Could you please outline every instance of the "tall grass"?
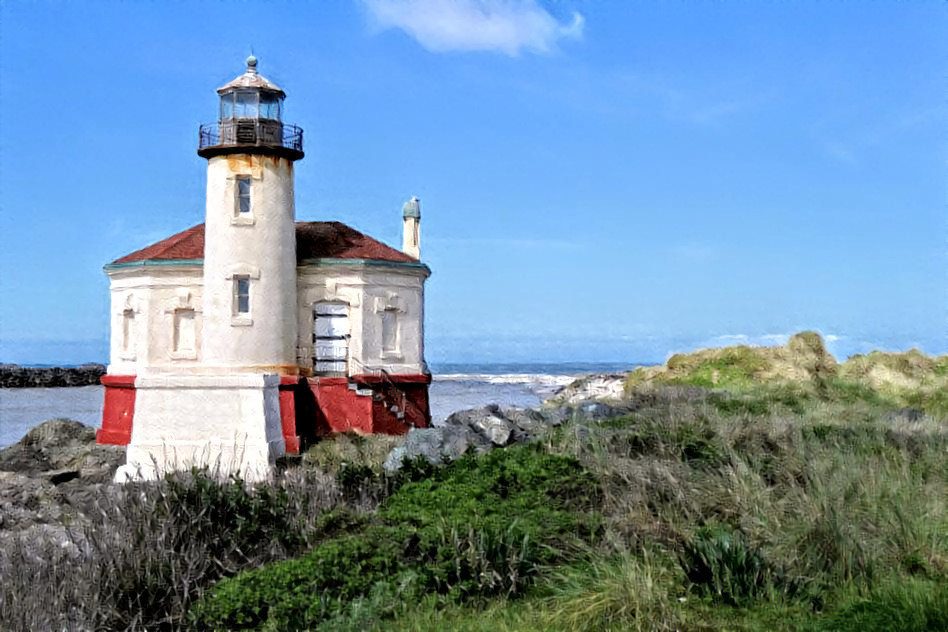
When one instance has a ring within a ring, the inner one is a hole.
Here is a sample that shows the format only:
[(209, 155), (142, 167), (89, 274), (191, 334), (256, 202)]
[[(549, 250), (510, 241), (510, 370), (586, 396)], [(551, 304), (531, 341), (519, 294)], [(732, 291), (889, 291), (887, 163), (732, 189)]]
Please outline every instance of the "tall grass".
[(634, 413), (579, 432), (563, 427), (548, 439), (550, 449), (577, 456), (601, 480), (607, 541), (619, 552), (656, 546), (678, 559), (693, 598), (722, 606), (771, 609), (796, 604), (816, 620), (842, 607), (851, 598), (884, 584), (919, 577), (943, 587), (948, 579), (948, 427), (929, 416), (902, 416), (892, 407), (898, 404), (863, 388), (845, 390), (830, 384), (822, 394), (806, 386), (780, 385), (729, 392), (706, 392), (704, 397), (676, 388), (649, 385), (633, 388), (631, 398), (640, 405)]
[(315, 472), (285, 476), (272, 485), (249, 486), (237, 478), (221, 481), (200, 470), (166, 476), (162, 481), (105, 488), (87, 520), (47, 538), (37, 538), (34, 531), (9, 539), (0, 556), (0, 630), (178, 630), (186, 626), (183, 616), (192, 601), (223, 576), (302, 553), (330, 526), (325, 519), (326, 511), (342, 506), (342, 497), (332, 477)]

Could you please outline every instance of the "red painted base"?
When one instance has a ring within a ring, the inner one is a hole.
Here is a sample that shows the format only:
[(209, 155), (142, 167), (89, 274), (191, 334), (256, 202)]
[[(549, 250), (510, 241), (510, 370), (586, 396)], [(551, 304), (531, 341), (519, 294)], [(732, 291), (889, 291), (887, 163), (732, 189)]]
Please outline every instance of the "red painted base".
[(105, 388), (105, 397), (102, 427), (96, 431), (96, 440), (97, 444), (120, 445), (126, 445), (130, 442), (135, 400), (134, 375), (104, 375), (99, 379)]
[(285, 442), (286, 453), (295, 454), (300, 454), (300, 438), (296, 431), (296, 417), (295, 394), (298, 382), (296, 377), (283, 376), (279, 388), (279, 398), (282, 432)]
[[(281, 424), (287, 454), (299, 454), (306, 444), (321, 436), (336, 432), (355, 432), (359, 434), (406, 434), (411, 427), (428, 427), (431, 421), (428, 394), (431, 375), (400, 375), (384, 376), (370, 374), (343, 378), (310, 378), (282, 377), (279, 389)], [(106, 391), (102, 428), (97, 431), (96, 438), (98, 444), (126, 445), (130, 441), (135, 399), (134, 376), (105, 375), (100, 379)]]

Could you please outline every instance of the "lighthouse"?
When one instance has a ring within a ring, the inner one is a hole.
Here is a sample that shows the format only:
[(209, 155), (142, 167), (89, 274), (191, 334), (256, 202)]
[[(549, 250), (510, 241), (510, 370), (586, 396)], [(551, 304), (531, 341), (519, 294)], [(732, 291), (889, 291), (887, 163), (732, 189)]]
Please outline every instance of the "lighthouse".
[(120, 475), (149, 478), (164, 470), (190, 465), (206, 465), (227, 474), (236, 472), (251, 480), (266, 477), (275, 460), (286, 451), (281, 426), (279, 387), (283, 376), (296, 374), (296, 237), (293, 176), (294, 162), (302, 157), (302, 130), (281, 121), (285, 92), (258, 73), (256, 57), (250, 56), (244, 73), (218, 90), (220, 98), (218, 122), (200, 126), (198, 154), (208, 160), (203, 263), (203, 321), (200, 364), (140, 374), (136, 380), (135, 423), (131, 433), (127, 462)]
[(296, 375), (297, 301), (295, 216), (294, 199), (294, 162), (303, 157), (301, 128), (282, 123), (284, 92), (257, 72), (257, 60), (250, 56), (245, 73), (219, 89), (220, 111), (218, 123), (201, 126), (198, 154), (208, 160), (205, 227), (203, 363), (210, 369), (240, 373)]
[(428, 392), (431, 376), (424, 358), (424, 285), (431, 272), (421, 260), (419, 199), (412, 197), (402, 208), (403, 245), (399, 251), (339, 221), (295, 221), (294, 166), (303, 156), (303, 130), (284, 121), (286, 92), (260, 74), (256, 57), (250, 56), (243, 74), (218, 89), (218, 120), (199, 126), (198, 154), (208, 161), (204, 222), (106, 264), (111, 296), (111, 347), (101, 428), (97, 433), (98, 443), (128, 445), (127, 460), (116, 479), (152, 478), (170, 470), (205, 465), (223, 476), (235, 473), (252, 480), (268, 477), (275, 460), (285, 453), (299, 453), (322, 435), (338, 432), (401, 434), (431, 424)]

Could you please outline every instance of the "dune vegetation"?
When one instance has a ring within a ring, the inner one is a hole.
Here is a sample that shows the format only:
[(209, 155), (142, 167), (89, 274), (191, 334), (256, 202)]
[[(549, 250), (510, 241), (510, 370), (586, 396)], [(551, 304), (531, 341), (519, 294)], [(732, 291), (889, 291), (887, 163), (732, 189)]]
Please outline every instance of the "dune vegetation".
[(575, 417), (530, 443), (466, 456), (445, 465), (410, 460), (394, 475), (380, 467), (393, 439), (340, 436), (319, 444), (271, 484), (251, 487), (236, 479), (219, 483), (201, 472), (171, 476), (162, 482), (104, 492), (101, 512), (75, 528), (73, 547), (8, 544), (0, 561), (0, 629), (439, 630), (660, 630), (915, 631), (948, 629), (948, 360), (918, 353), (874, 353), (837, 363), (816, 334), (803, 333), (778, 348), (731, 347), (673, 356), (666, 364), (629, 373), (619, 415), (594, 421)]

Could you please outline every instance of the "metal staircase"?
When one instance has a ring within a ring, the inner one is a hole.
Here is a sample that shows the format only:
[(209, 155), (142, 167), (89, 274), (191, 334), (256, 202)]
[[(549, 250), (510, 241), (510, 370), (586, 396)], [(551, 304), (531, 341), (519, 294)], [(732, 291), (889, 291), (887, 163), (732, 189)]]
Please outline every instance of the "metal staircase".
[(426, 415), (424, 411), (410, 400), (405, 392), (391, 379), (391, 375), (386, 369), (379, 367), (368, 367), (360, 363), (363, 373), (380, 377), (379, 382), (360, 380), (353, 376), (348, 376), (348, 388), (358, 396), (371, 396), (374, 402), (381, 402), (386, 409), (394, 415), (397, 420), (409, 427), (417, 427), (410, 419), (425, 419)]

